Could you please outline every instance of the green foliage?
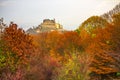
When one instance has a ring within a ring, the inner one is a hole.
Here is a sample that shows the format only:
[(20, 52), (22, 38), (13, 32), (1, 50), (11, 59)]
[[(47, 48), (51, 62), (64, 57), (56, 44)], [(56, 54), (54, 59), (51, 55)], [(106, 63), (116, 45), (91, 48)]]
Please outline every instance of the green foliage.
[(88, 74), (89, 72), (87, 68), (85, 68), (89, 66), (85, 64), (87, 63), (82, 63), (82, 62), (76, 54), (73, 54), (71, 59), (69, 59), (67, 63), (60, 69), (59, 68), (60, 72), (59, 70), (59, 74), (56, 79), (57, 80), (87, 80), (88, 78)]
[(0, 68), (5, 66), (6, 65), (5, 61), (6, 63), (6, 58), (2, 53), (1, 55), (2, 51), (0, 49)]
[(92, 34), (91, 37), (94, 38), (96, 37), (96, 34)]
[(2, 42), (4, 41), (0, 40), (0, 70), (5, 67), (6, 63), (6, 57), (3, 51), (3, 43)]
[(75, 32), (78, 32), (76, 33), (80, 34), (80, 29), (76, 29)]
[(0, 50), (0, 70), (7, 68), (11, 69), (10, 70), (11, 72), (12, 70), (12, 72), (16, 70), (17, 67), (19, 62), (18, 59), (18, 57), (13, 53), (8, 51), (7, 50), (4, 54), (3, 51)]
[(96, 28), (103, 28), (107, 26), (108, 24), (108, 22), (104, 19), (98, 16), (93, 16), (87, 19), (87, 20), (83, 22), (81, 26), (80, 27), (79, 26), (80, 30), (85, 29), (88, 33), (92, 33)]
[(119, 72), (115, 75), (120, 76), (120, 72)]

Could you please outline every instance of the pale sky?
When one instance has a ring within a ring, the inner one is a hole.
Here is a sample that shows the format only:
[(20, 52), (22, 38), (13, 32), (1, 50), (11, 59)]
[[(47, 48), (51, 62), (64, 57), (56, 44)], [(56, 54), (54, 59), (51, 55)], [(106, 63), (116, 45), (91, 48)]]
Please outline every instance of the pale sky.
[(120, 3), (120, 0), (0, 0), (0, 17), (3, 17), (5, 21), (5, 23), (9, 24), (10, 21), (12, 21), (16, 23), (21, 27), (26, 30), (27, 29), (33, 26), (36, 26), (43, 22), (41, 21), (44, 19), (56, 19), (56, 22), (58, 22), (63, 25), (64, 29), (70, 30), (74, 30), (74, 29), (78, 28), (79, 25), (85, 20), (91, 16), (96, 15), (102, 15), (102, 14), (107, 12), (113, 8), (119, 3)]

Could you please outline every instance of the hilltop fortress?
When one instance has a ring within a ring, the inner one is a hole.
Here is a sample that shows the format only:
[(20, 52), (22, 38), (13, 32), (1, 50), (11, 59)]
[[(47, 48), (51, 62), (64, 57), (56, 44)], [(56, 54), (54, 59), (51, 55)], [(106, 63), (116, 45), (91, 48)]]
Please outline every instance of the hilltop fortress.
[(52, 20), (48, 19), (44, 19), (42, 23), (35, 28), (33, 27), (34, 28), (30, 28), (25, 32), (27, 33), (34, 34), (46, 32), (57, 31), (64, 31), (63, 28), (63, 26), (58, 23), (56, 23), (55, 19)]

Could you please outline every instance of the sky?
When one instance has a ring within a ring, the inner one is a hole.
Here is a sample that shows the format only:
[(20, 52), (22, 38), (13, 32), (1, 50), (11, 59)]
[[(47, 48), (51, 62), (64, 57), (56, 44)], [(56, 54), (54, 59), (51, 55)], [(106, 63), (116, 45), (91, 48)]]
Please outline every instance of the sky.
[(12, 21), (22, 28), (26, 30), (31, 27), (36, 26), (37, 26), (42, 23), (43, 19), (54, 19), (63, 26), (64, 29), (69, 30), (73, 30), (77, 28), (78, 28), (78, 26), (88, 18), (94, 15), (98, 15), (98, 16), (103, 14), (107, 12), (113, 8), (118, 4), (120, 3), (120, 0), (0, 0), (0, 18), (3, 17), (6, 24), (9, 24), (10, 21)]

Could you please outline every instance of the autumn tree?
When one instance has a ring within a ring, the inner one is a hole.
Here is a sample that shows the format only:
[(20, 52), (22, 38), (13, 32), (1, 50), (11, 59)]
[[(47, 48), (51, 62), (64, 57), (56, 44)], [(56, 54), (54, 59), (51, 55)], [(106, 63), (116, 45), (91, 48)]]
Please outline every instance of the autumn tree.
[(87, 52), (91, 54), (92, 56), (93, 54), (93, 58), (91, 66), (91, 71), (92, 71), (98, 74), (105, 74), (113, 72), (117, 71), (116, 70), (114, 67), (115, 66), (112, 66), (114, 62), (114, 59), (109, 55), (110, 51), (109, 52), (110, 48), (110, 45), (109, 47), (110, 42), (110, 38), (109, 33), (106, 32), (106, 30), (100, 29), (99, 28), (99, 32), (93, 40), (93, 41), (88, 47)]
[(114, 58), (115, 62), (115, 64), (117, 67), (117, 72), (120, 72), (120, 13), (113, 15), (113, 25), (109, 27), (112, 29), (111, 32), (112, 33), (111, 36), (111, 47), (112, 53), (110, 55)]
[[(24, 63), (28, 60), (27, 59), (30, 55), (31, 54), (33, 53), (33, 48), (34, 50), (32, 42), (32, 37), (29, 35), (25, 33), (25, 31), (20, 28), (18, 28), (17, 24), (14, 24), (12, 23), (8, 26), (10, 27), (5, 28), (4, 32), (4, 36), (3, 34), (2, 39), (5, 43), (5, 45), (9, 48), (6, 50), (5, 48), (5, 51), (11, 51), (14, 56), (15, 54), (18, 58), (18, 60), (19, 60), (23, 63)], [(6, 54), (8, 53), (3, 53)]]
[(36, 46), (37, 50), (34, 54), (34, 57), (31, 58), (30, 69), (27, 73), (27, 79), (33, 79), (37, 80), (35, 79), (42, 80), (51, 80), (51, 79), (54, 74), (56, 66), (57, 68), (59, 64), (58, 61), (59, 61), (59, 57), (55, 49), (55, 47), (56, 47), (60, 37), (59, 35), (61, 34), (58, 32), (54, 31), (52, 32), (46, 33), (48, 32), (40, 33), (35, 35), (31, 35), (35, 38), (32, 39), (34, 39), (34, 43)]
[(90, 67), (90, 70), (94, 73), (102, 75), (102, 74), (106, 75), (107, 74), (112, 74), (116, 73), (120, 71), (120, 58), (119, 54), (120, 50), (119, 44), (120, 45), (119, 41), (120, 43), (120, 29), (119, 24), (120, 26), (119, 22), (120, 22), (119, 16), (120, 16), (119, 14), (117, 14), (113, 16), (113, 23), (110, 24), (104, 28), (99, 28), (94, 31), (95, 35), (96, 34), (92, 39), (91, 37), (92, 41), (90, 45), (89, 45), (87, 49), (86, 48), (87, 53), (89, 53), (93, 56), (92, 63)]
[(91, 59), (89, 55), (85, 53), (84, 54), (80, 54), (79, 56), (74, 53), (75, 54), (72, 54), (70, 59), (68, 59), (67, 63), (61, 67), (59, 68), (58, 66), (57, 71), (57, 73), (60, 73), (55, 75), (54, 77), (53, 75), (53, 79), (56, 80), (89, 80), (89, 72), (88, 68), (89, 70), (90, 59)]
[(97, 28), (102, 27), (103, 28), (108, 25), (108, 22), (104, 19), (98, 16), (93, 16), (87, 19), (87, 20), (83, 22), (79, 28), (81, 29), (79, 30), (85, 29), (88, 33), (92, 33), (92, 31), (93, 31)]
[(48, 49), (50, 50), (48, 51), (52, 51), (57, 53), (55, 50), (58, 45), (59, 41), (60, 43), (61, 33), (57, 31), (53, 31), (49, 33), (48, 34), (46, 40), (47, 46), (46, 44), (47, 48)]
[(62, 33), (60, 38), (58, 39), (60, 39), (58, 43), (57, 44), (56, 49), (58, 52), (59, 53), (64, 55), (65, 54), (71, 54), (75, 52), (80, 51), (82, 47), (81, 44), (81, 38), (77, 32), (72, 31), (69, 31)]
[(105, 19), (109, 22), (111, 23), (113, 20), (113, 18), (112, 18), (114, 14), (116, 14), (120, 13), (120, 3), (117, 4), (119, 5), (117, 5), (111, 10), (106, 13), (105, 13), (102, 15), (100, 16)]
[(0, 79), (3, 80), (9, 80), (7, 79), (11, 80), (15, 79), (16, 80), (22, 80), (24, 74), (23, 74), (26, 64), (27, 64), (31, 54), (33, 53), (34, 49), (33, 41), (31, 36), (25, 33), (25, 31), (19, 28), (18, 28), (17, 24), (10, 23), (12, 24), (8, 25), (10, 26), (6, 28), (5, 29), (3, 32), (3, 34), (0, 41)]
[(80, 33), (81, 41), (82, 50), (80, 50), (84, 52), (89, 45), (90, 45), (92, 41), (92, 37), (96, 36), (94, 35), (96, 34), (92, 34), (92, 35), (87, 32), (87, 31), (83, 29), (83, 31), (82, 29)]

